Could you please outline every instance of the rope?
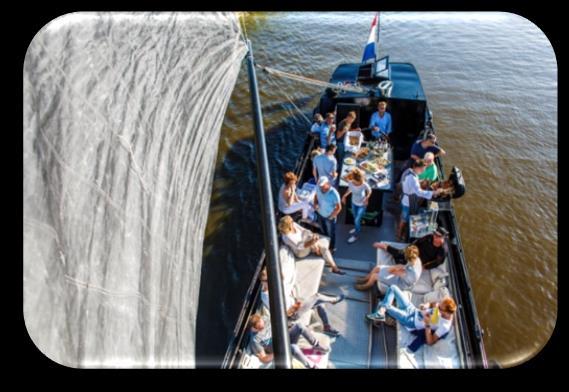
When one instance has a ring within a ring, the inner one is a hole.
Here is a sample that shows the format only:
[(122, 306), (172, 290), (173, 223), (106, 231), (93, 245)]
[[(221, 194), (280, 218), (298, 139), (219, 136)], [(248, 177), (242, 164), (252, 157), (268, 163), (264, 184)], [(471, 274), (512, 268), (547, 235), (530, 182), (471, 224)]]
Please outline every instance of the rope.
[(246, 13), (242, 12), (239, 17), (240, 19), (240, 23), (242, 26), (242, 30), (241, 28), (242, 33), (242, 37), (245, 43), (247, 43), (248, 39), (248, 37), (245, 22), (245, 14)]
[(269, 74), (286, 78), (299, 81), (300, 82), (316, 85), (322, 87), (329, 87), (334, 89), (353, 92), (360, 93), (365, 93), (370, 90), (354, 85), (349, 86), (347, 85), (338, 85), (309, 78), (299, 75), (277, 70), (268, 67), (258, 66), (258, 67)]
[(290, 103), (302, 117), (306, 121), (308, 125), (312, 125), (312, 122), (305, 114), (294, 102), (292, 98), (289, 94), (285, 93), (287, 92), (277, 84), (276, 79), (269, 74), (270, 77), (266, 79), (275, 87), (275, 89), (279, 90)]

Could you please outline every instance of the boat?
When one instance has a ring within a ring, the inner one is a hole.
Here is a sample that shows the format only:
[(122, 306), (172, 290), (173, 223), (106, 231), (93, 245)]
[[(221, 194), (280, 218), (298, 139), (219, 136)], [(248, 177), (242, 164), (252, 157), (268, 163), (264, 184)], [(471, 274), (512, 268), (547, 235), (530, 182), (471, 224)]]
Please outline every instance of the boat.
[[(347, 202), (338, 218), (334, 259), (346, 275), (338, 275), (331, 272), (320, 257), (314, 256), (293, 260), (300, 288), (306, 296), (316, 292), (327, 296), (345, 295), (343, 302), (326, 307), (333, 326), (340, 331), (340, 336), (332, 338), (320, 333), (321, 323), (314, 313), (304, 321), (331, 347), (330, 352), (318, 358), (320, 368), (488, 368), (488, 363), (483, 342), (483, 332), (478, 317), (452, 199), (446, 198), (433, 203), (427, 211), (430, 215), (422, 229), (427, 229), (434, 224), (447, 230), (448, 255), (443, 264), (432, 270), (423, 269), (420, 280), (408, 294), (416, 305), (443, 286), (454, 299), (458, 307), (453, 321), (454, 325), (449, 336), (430, 346), (426, 345), (416, 352), (408, 350), (409, 333), (399, 325), (375, 324), (366, 320), (364, 316), (376, 307), (380, 285), (367, 292), (356, 291), (353, 286), (356, 277), (365, 275), (374, 265), (390, 262), (370, 243), (383, 240), (401, 248), (406, 244), (397, 243), (395, 235), (400, 208), (393, 196), (395, 182), (410, 154), (411, 145), (426, 132), (436, 132), (433, 119), (419, 75), (412, 63), (389, 62), (389, 56), (377, 59), (374, 48), (370, 49), (367, 45), (362, 62), (341, 64), (333, 72), (328, 82), (314, 83), (325, 87), (314, 113), (336, 113), (336, 121), (342, 120), (349, 111), (357, 112), (357, 127), (366, 128), (379, 100), (386, 100), (393, 122), (393, 130), (389, 137), (388, 151), (390, 172), (388, 186), (375, 185), (368, 209), (370, 216), (366, 221), (359, 239), (353, 244), (346, 243), (353, 221)], [(279, 292), (279, 275), (271, 272), (283, 267), (287, 253), (285, 244), (270, 244), (267, 238), (274, 238), (278, 213), (267, 207), (264, 212), (270, 211), (275, 216), (269, 216), (265, 222), (266, 230), (273, 230), (265, 236), (266, 250), (261, 257), (243, 302), (242, 308), (222, 363), (222, 368), (257, 368), (266, 366), (255, 359), (248, 347), (249, 331), (248, 320), (252, 314), (262, 312), (260, 273), (266, 264), (273, 276), (269, 289), (276, 302), (271, 304), (270, 319), (273, 324), (273, 345), (282, 344), (274, 349), (286, 352), (288, 341), (281, 335), (276, 337), (274, 331), (284, 328), (282, 315), (276, 305), (283, 307)], [(310, 154), (319, 142), (307, 132), (305, 144), (294, 169), (300, 188), (313, 178)], [(273, 367), (301, 367), (288, 356)], [(446, 178), (442, 159), (438, 156), (435, 161), (442, 178)], [(370, 38), (379, 32), (378, 14), (374, 19)], [(464, 185), (459, 168), (453, 168), (451, 175), (458, 176)], [(256, 89), (256, 77), (253, 70), (252, 86)], [(346, 190), (339, 181), (340, 195)], [(258, 116), (262, 132), (262, 121), (259, 109)], [(254, 63), (251, 52), (250, 71)], [(338, 161), (339, 167), (344, 165), (344, 159)], [(275, 74), (286, 73), (268, 69)], [(258, 163), (262, 163), (263, 156), (258, 157)], [(275, 201), (264, 199), (269, 204)]]

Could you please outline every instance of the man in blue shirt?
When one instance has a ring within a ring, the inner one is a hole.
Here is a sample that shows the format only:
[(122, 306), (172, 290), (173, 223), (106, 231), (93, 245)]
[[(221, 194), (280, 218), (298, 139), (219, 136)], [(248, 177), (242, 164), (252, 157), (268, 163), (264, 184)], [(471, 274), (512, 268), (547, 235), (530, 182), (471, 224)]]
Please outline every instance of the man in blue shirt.
[(335, 145), (336, 143), (335, 135), (336, 127), (334, 123), (335, 117), (333, 113), (327, 113), (325, 122), (321, 125), (320, 130), (320, 148), (325, 149), (328, 145), (333, 144)]
[(372, 139), (378, 139), (382, 134), (387, 135), (391, 134), (392, 128), (392, 124), (391, 117), (390, 113), (386, 112), (387, 103), (384, 101), (380, 101), (378, 104), (378, 111), (373, 113), (370, 119), (369, 126), (372, 131)]
[(330, 183), (334, 183), (337, 177), (337, 161), (334, 155), (336, 150), (336, 146), (332, 144), (326, 147), (326, 153), (316, 156), (313, 160), (313, 174), (316, 181), (323, 176), (327, 177)]
[(428, 133), (424, 139), (420, 139), (413, 143), (411, 150), (411, 159), (416, 161), (424, 158), (426, 153), (429, 152), (433, 153), (435, 156), (444, 155), (447, 153), (436, 144), (436, 137), (434, 133)]
[(324, 234), (330, 238), (330, 249), (332, 253), (335, 249), (335, 234), (337, 217), (341, 210), (341, 200), (339, 194), (336, 189), (332, 187), (327, 177), (323, 176), (318, 179), (318, 185), (314, 199), (314, 207), (318, 214), (318, 219)]

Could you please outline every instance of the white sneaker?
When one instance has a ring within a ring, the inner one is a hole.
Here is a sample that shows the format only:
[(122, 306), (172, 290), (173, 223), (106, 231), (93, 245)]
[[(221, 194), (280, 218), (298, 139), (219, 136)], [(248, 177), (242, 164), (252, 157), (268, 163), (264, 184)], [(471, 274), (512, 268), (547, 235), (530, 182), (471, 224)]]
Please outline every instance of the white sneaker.
[(346, 241), (351, 244), (352, 243), (353, 243), (357, 240), (357, 236), (353, 235)]
[(354, 228), (350, 230), (349, 233), (350, 234), (354, 234), (356, 231), (356, 229)]

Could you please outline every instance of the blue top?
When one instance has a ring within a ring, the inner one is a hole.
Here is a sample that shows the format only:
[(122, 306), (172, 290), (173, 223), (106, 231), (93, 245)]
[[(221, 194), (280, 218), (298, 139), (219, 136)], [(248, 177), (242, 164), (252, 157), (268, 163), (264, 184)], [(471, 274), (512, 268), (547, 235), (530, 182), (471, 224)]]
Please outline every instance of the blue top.
[(436, 155), (436, 154), (440, 152), (440, 147), (436, 146), (432, 146), (425, 148), (422, 147), (421, 142), (421, 138), (414, 143), (413, 144), (411, 150), (411, 155), (415, 155), (419, 157), (422, 160), (427, 152), (431, 152)]
[(388, 135), (392, 132), (392, 126), (391, 115), (386, 111), (382, 117), (379, 116), (379, 112), (374, 112), (371, 117), (369, 124), (369, 127), (372, 128), (376, 126), (379, 127), (379, 131), (372, 131), (372, 136), (377, 139), (382, 133)]
[(319, 207), (318, 212), (321, 216), (325, 218), (329, 217), (332, 213), (336, 205), (340, 203), (340, 198), (339, 194), (336, 189), (332, 187), (324, 194), (318, 186), (316, 193)]
[(323, 122), (321, 126), (320, 124), (320, 148), (324, 148), (328, 147), (328, 134), (330, 131), (330, 127), (328, 127), (328, 124), (324, 123)]
[(318, 136), (321, 132), (321, 128), (324, 123), (322, 123), (314, 122), (310, 129), (311, 133), (318, 134)]
[(318, 178), (325, 175), (332, 184), (335, 181), (334, 174), (337, 170), (337, 163), (336, 159), (333, 155), (329, 155), (327, 153), (316, 156), (313, 161), (313, 164), (316, 169), (317, 175)]

